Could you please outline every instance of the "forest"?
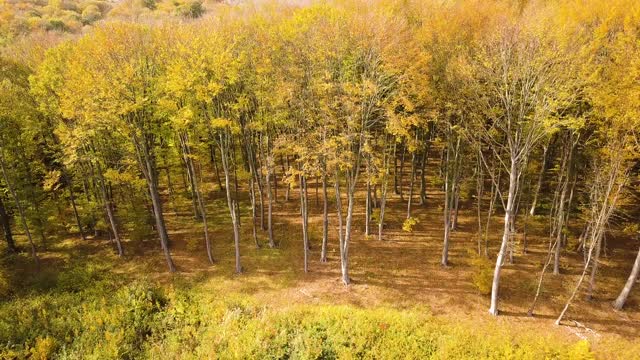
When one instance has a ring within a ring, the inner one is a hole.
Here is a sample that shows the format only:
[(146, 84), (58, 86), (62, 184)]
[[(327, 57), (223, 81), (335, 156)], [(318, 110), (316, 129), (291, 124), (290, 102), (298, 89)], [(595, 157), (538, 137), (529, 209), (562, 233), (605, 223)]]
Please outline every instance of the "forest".
[(640, 181), (640, 4), (634, 0), (374, 0), (224, 2), (131, 0), (117, 2), (61, 0), (0, 2), (0, 359), (385, 359), (464, 358), (640, 359)]

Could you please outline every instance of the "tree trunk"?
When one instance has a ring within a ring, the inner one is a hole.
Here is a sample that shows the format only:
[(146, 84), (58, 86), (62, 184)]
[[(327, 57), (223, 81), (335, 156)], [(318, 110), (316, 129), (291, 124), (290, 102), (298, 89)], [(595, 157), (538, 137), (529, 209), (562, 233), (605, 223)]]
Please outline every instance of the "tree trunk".
[(308, 241), (308, 212), (307, 185), (305, 176), (301, 175), (300, 176), (299, 184), (300, 192), (301, 211), (303, 236), (304, 258), (304, 272), (307, 273), (308, 271), (309, 244)]
[(595, 254), (593, 258), (589, 284), (586, 297), (588, 301), (593, 299), (593, 291), (595, 287), (595, 280), (598, 268), (599, 257), (602, 247), (602, 239), (604, 235), (600, 237), (600, 241), (597, 242), (595, 246)]
[[(290, 186), (288, 183), (285, 189), (285, 201), (288, 202), (290, 197)], [(290, 166), (289, 161), (289, 157), (290, 156), (286, 155), (286, 167), (288, 170)]]
[(211, 148), (211, 161), (214, 166), (214, 168), (216, 179), (217, 182), (220, 190), (224, 190), (223, 186), (219, 172), (219, 170), (216, 158), (216, 154), (215, 145), (211, 144), (210, 146)]
[(10, 218), (7, 212), (1, 195), (0, 198), (0, 225), (2, 226), (5, 240), (7, 243), (8, 250), (15, 253), (17, 250), (11, 229)]
[(117, 228), (117, 224), (115, 219), (113, 203), (112, 202), (112, 198), (110, 197), (106, 188), (105, 182), (100, 164), (98, 164), (98, 178), (102, 195), (104, 205), (107, 216), (116, 245), (118, 253), (118, 256), (122, 257), (124, 254), (118, 229)]
[(562, 244), (562, 240), (564, 224), (563, 222), (564, 218), (564, 213), (565, 199), (567, 187), (565, 182), (562, 190), (559, 201), (559, 206), (557, 212), (556, 239), (556, 243), (554, 255), (554, 266), (553, 275), (559, 275), (560, 271), (560, 259)]
[(173, 263), (169, 249), (169, 241), (168, 234), (166, 228), (162, 211), (162, 206), (160, 197), (157, 186), (151, 180), (148, 184), (152, 202), (156, 228), (159, 233), (162, 247), (167, 263), (170, 272), (175, 272), (176, 270), (174, 263)]
[[(273, 204), (271, 184), (272, 161), (271, 155), (267, 155), (265, 159), (266, 173), (266, 181), (265, 179), (268, 204), (267, 221), (267, 225), (269, 245), (270, 248), (275, 248), (276, 246), (273, 235), (273, 226), (272, 222)], [(269, 139), (267, 136), (267, 152), (269, 152)], [(287, 191), (287, 201), (288, 199), (288, 189)]]
[(225, 185), (227, 201), (233, 228), (234, 236), (235, 260), (235, 269), (238, 274), (242, 273), (242, 267), (240, 261), (240, 251), (239, 244), (240, 240), (239, 236), (239, 226), (237, 218), (238, 216), (236, 202), (231, 196), (230, 179), (230, 170), (227, 151), (228, 141), (225, 141), (225, 137), (230, 136), (228, 135), (219, 134), (220, 142), (221, 157), (225, 179)]
[(349, 283), (348, 272), (348, 258), (344, 256), (345, 240), (343, 233), (343, 225), (342, 206), (340, 188), (340, 182), (339, 171), (340, 170), (336, 169), (335, 178), (335, 186), (336, 206), (338, 221), (338, 233), (340, 250), (341, 266), (342, 278), (346, 285)]
[(404, 202), (403, 186), (404, 172), (404, 168), (406, 151), (406, 147), (404, 145), (402, 148), (402, 153), (400, 163), (399, 175), (398, 180), (398, 194), (400, 195), (400, 199)]
[(369, 179), (367, 179), (366, 191), (365, 208), (365, 235), (368, 236), (370, 235), (370, 229), (371, 207), (371, 184)]
[(480, 156), (482, 156), (479, 151), (477, 160), (476, 171), (476, 184), (477, 218), (478, 222), (477, 239), (478, 255), (481, 255), (482, 247), (482, 236), (483, 232), (482, 225), (482, 200), (484, 193), (485, 184), (484, 183), (484, 177), (483, 166), (481, 162)]
[(423, 156), (421, 158), (420, 182), (420, 191), (419, 189), (420, 197), (420, 205), (425, 205), (427, 200), (426, 187), (426, 165), (428, 161), (428, 155), (430, 148), (430, 142), (427, 142), (426, 148), (425, 148)]
[(258, 240), (257, 233), (257, 217), (256, 200), (255, 187), (254, 172), (252, 168), (249, 180), (250, 181), (249, 188), (249, 192), (251, 204), (252, 224), (252, 234), (257, 250), (261, 247)]
[(409, 189), (407, 205), (407, 214), (406, 216), (408, 220), (411, 217), (412, 203), (415, 176), (416, 168), (416, 160), (415, 151), (412, 155), (411, 166), (411, 175)]
[(82, 225), (75, 201), (75, 197), (73, 189), (73, 185), (70, 178), (66, 174), (64, 175), (68, 188), (69, 186), (69, 190), (70, 200), (74, 214), (75, 219), (78, 227), (81, 238), (83, 241), (86, 240), (86, 237), (83, 230)]
[(636, 280), (640, 274), (640, 247), (630, 274), (621, 292), (615, 301), (614, 300), (613, 307), (617, 310), (621, 310), (623, 307), (629, 295)]
[(321, 257), (320, 262), (327, 262), (327, 254), (328, 232), (328, 206), (327, 183), (326, 165), (323, 161), (322, 187), (323, 197), (323, 235), (321, 251)]
[(573, 291), (563, 309), (558, 317), (555, 322), (556, 325), (560, 325), (560, 324), (570, 305), (571, 304), (584, 280), (587, 271), (590, 264), (592, 255), (594, 248), (600, 241), (602, 234), (599, 229), (594, 233), (596, 244), (590, 247), (588, 254), (587, 260), (584, 267), (580, 277)]
[(398, 169), (397, 148), (397, 142), (394, 141), (393, 153), (394, 173), (394, 190), (395, 194), (400, 194), (398, 184)]
[(444, 172), (444, 211), (444, 234), (442, 256), (441, 261), (441, 265), (445, 268), (448, 264), (448, 255), (449, 243), (451, 227), (451, 210), (450, 208), (451, 200), (450, 200), (453, 195), (450, 187), (451, 167), (452, 163), (450, 160), (450, 151), (451, 153), (450, 145), (447, 145), (446, 154), (446, 160)]
[[(491, 223), (491, 219), (494, 211), (495, 204), (499, 191), (499, 184), (501, 176), (501, 171), (499, 171), (497, 179), (494, 181), (492, 181), (491, 195), (488, 212), (487, 213), (487, 218), (484, 231), (484, 253), (487, 258), (489, 255), (488, 250), (489, 228)], [(492, 179), (493, 177), (493, 169), (492, 171)]]
[(517, 186), (518, 175), (517, 161), (512, 154), (509, 178), (509, 189), (506, 210), (505, 208), (504, 224), (504, 228), (501, 246), (496, 261), (492, 284), (491, 299), (491, 303), (489, 311), (490, 315), (498, 316), (498, 304), (499, 292), (500, 274), (510, 235), (511, 219), (512, 218)]
[(537, 182), (536, 187), (533, 194), (533, 198), (529, 214), (534, 217), (538, 200), (538, 199), (547, 165), (547, 155), (549, 147), (549, 143), (547, 143), (543, 149), (542, 161), (541, 168), (539, 173)]
[(0, 148), (0, 164), (7, 187), (13, 198), (19, 213), (23, 228), (30, 244), (31, 252), (33, 258), (37, 268), (39, 269), (40, 264), (39, 259), (37, 255), (36, 250), (30, 230), (28, 226), (26, 216), (23, 208), (18, 197), (17, 193), (10, 180), (7, 172), (4, 157), (3, 149)]
[(171, 257), (169, 249), (169, 239), (164, 219), (162, 208), (162, 202), (158, 191), (157, 170), (145, 139), (139, 139), (134, 134), (134, 145), (135, 145), (139, 163), (147, 184), (152, 204), (152, 211), (156, 226), (156, 229), (159, 234), (162, 249), (164, 253), (167, 263), (170, 272), (175, 272), (176, 269)]

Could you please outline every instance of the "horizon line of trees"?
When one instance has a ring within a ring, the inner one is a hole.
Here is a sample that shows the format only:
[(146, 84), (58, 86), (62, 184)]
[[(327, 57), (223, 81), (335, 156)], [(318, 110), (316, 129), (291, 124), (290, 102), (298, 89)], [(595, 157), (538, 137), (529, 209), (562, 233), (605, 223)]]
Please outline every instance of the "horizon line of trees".
[[(354, 230), (354, 208), (364, 200), (364, 233), (384, 240), (385, 204), (393, 193), (406, 202), (406, 229), (416, 223), (411, 210), (416, 206), (441, 206), (443, 214), (442, 266), (449, 266), (450, 233), (456, 230), (461, 206), (477, 214), (477, 255), (495, 258), (489, 313), (497, 315), (502, 266), (513, 262), (518, 247), (527, 254), (527, 225), (533, 217), (548, 219), (548, 250), (530, 312), (532, 316), (547, 270), (560, 275), (563, 251), (583, 252), (582, 274), (558, 319), (558, 324), (588, 276), (587, 294), (591, 297), (609, 223), (615, 220), (637, 237), (637, 224), (623, 215), (638, 209), (628, 194), (634, 194), (638, 169), (638, 127), (640, 116), (640, 8), (634, 1), (550, 4), (542, 1), (382, 2), (329, 2), (300, 6), (272, 4), (234, 7), (208, 18), (186, 22), (153, 23), (107, 22), (74, 39), (52, 46), (44, 56), (24, 62), (4, 55), (0, 60), (0, 220), (9, 252), (16, 250), (11, 227), (23, 230), (35, 263), (39, 264), (37, 247), (47, 247), (47, 234), (73, 230), (84, 240), (90, 231), (107, 233), (120, 257), (124, 254), (123, 233), (132, 238), (149, 236), (148, 228), (154, 229), (170, 272), (176, 271), (164, 214), (176, 192), (175, 169), (179, 169), (195, 218), (203, 224), (203, 248), (210, 262), (215, 263), (206, 204), (213, 187), (224, 192), (233, 232), (236, 272), (241, 273), (240, 193), (249, 194), (253, 243), (260, 248), (258, 230), (266, 232), (268, 247), (278, 247), (273, 230), (273, 207), (281, 187), (288, 201), (291, 190), (299, 193), (305, 273), (309, 265), (309, 183), (315, 180), (322, 199), (321, 263), (327, 261), (330, 211), (336, 214), (342, 282), (350, 284), (349, 252)], [(492, 216), (499, 209), (504, 219), (498, 254), (490, 254), (488, 241)], [(613, 307), (622, 308), (640, 272), (640, 248), (631, 273)], [(427, 198), (427, 167), (436, 165), (436, 186), (444, 193), (442, 205)], [(73, 215), (73, 225), (60, 220), (68, 209)], [(569, 229), (570, 225), (584, 229), (576, 239)]]

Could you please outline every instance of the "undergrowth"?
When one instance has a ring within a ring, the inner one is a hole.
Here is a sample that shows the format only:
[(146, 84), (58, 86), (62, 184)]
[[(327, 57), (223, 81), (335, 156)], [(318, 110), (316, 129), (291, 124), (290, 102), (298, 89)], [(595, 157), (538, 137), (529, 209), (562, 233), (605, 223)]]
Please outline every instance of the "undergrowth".
[(543, 336), (511, 335), (498, 327), (478, 328), (469, 324), (445, 322), (442, 318), (433, 317), (424, 309), (397, 310), (388, 308), (363, 309), (347, 306), (302, 305), (280, 309), (265, 307), (243, 294), (213, 293), (176, 278), (172, 284), (161, 286), (147, 280), (138, 280), (127, 283), (93, 267), (72, 266), (63, 273), (39, 281), (55, 281), (50, 287), (35, 283), (40, 290), (13, 297), (0, 303), (0, 359), (205, 359), (476, 359), (481, 358), (554, 359), (588, 359), (592, 357), (588, 342), (564, 343)]

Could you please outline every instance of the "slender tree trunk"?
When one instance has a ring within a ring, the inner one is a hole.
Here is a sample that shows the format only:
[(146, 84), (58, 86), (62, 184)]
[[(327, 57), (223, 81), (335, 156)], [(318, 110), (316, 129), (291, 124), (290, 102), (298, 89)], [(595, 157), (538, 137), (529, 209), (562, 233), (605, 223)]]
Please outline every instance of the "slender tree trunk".
[[(285, 201), (288, 202), (290, 197), (290, 186), (288, 183), (285, 190)], [(290, 166), (289, 161), (289, 157), (290, 156), (286, 155), (286, 167), (288, 170)]]
[(483, 166), (481, 162), (480, 156), (482, 156), (481, 151), (479, 149), (477, 158), (476, 169), (476, 194), (477, 216), (478, 223), (477, 238), (477, 245), (478, 255), (481, 255), (482, 249), (482, 236), (483, 232), (482, 223), (482, 199), (484, 195), (484, 187), (485, 189)]
[(252, 170), (249, 178), (250, 184), (249, 183), (250, 191), (251, 210), (252, 216), (252, 233), (255, 245), (258, 250), (261, 247), (258, 240), (257, 233), (257, 218), (256, 199), (255, 188), (254, 171)]
[(366, 191), (365, 208), (365, 235), (368, 236), (370, 235), (370, 229), (371, 207), (371, 184), (369, 179), (367, 179)]
[(345, 228), (345, 234), (343, 244), (343, 249), (341, 255), (341, 259), (342, 280), (345, 285), (349, 285), (351, 281), (349, 274), (349, 249), (350, 241), (352, 233), (352, 226), (354, 203), (354, 195), (355, 185), (352, 183), (354, 179), (350, 173), (347, 180), (347, 197), (348, 203)]
[(319, 177), (317, 173), (315, 175), (315, 197), (316, 207), (320, 206), (319, 205)]
[(345, 273), (346, 275), (346, 280), (345, 284), (348, 284), (348, 258), (344, 255), (345, 241), (345, 237), (343, 233), (343, 224), (342, 205), (340, 189), (340, 180), (339, 171), (340, 170), (336, 169), (335, 178), (335, 186), (336, 206), (338, 222), (338, 232), (340, 251), (341, 264), (341, 268), (343, 283), (345, 280)]
[(78, 211), (77, 210), (76, 202), (75, 201), (75, 197), (73, 189), (73, 185), (70, 178), (65, 174), (65, 178), (68, 188), (69, 186), (70, 203), (71, 203), (74, 214), (75, 219), (78, 227), (81, 238), (84, 242), (86, 239)]
[(456, 182), (454, 185), (453, 200), (453, 204), (452, 208), (453, 212), (452, 216), (453, 216), (451, 224), (451, 230), (457, 230), (458, 226), (459, 205), (460, 195), (460, 190), (458, 181), (456, 178)]
[(157, 185), (150, 181), (148, 184), (152, 202), (154, 216), (156, 224), (156, 228), (159, 233), (162, 247), (167, 263), (170, 272), (175, 272), (176, 270), (174, 263), (173, 263), (169, 249), (169, 241), (168, 234), (166, 228), (162, 211), (162, 206), (161, 201), (158, 190)]
[(542, 285), (544, 278), (547, 269), (551, 263), (553, 257), (553, 253), (556, 246), (558, 246), (557, 237), (554, 242), (549, 244), (549, 247), (547, 256), (539, 277), (536, 292), (534, 298), (530, 307), (528, 311), (528, 316), (533, 316), (535, 307), (542, 289)]
[(452, 196), (450, 186), (451, 167), (452, 163), (450, 159), (451, 152), (450, 145), (447, 145), (446, 154), (446, 160), (444, 172), (444, 215), (444, 234), (442, 256), (441, 261), (441, 265), (444, 267), (448, 266), (448, 255), (449, 243), (451, 227), (451, 211), (450, 206), (451, 202), (450, 199)]
[[(238, 274), (242, 273), (242, 268), (240, 260), (240, 248), (239, 246), (240, 240), (237, 208), (235, 199), (232, 200), (230, 184), (230, 168), (228, 160), (227, 147), (229, 142), (225, 137), (230, 136), (221, 134), (219, 136), (220, 140), (219, 145), (220, 145), (221, 157), (225, 179), (225, 185), (227, 202), (231, 217), (234, 235), (235, 261), (235, 269)], [(230, 130), (224, 130), (228, 132)]]
[(262, 138), (260, 135), (258, 138), (258, 150), (254, 153), (255, 157), (254, 166), (255, 173), (254, 175), (258, 190), (259, 196), (260, 214), (260, 227), (263, 231), (267, 230), (265, 219), (265, 205), (263, 183), (262, 181), (263, 177), (263, 173), (262, 169), (264, 161), (262, 151)]
[(554, 264), (553, 275), (560, 275), (560, 259), (562, 244), (561, 242), (562, 240), (564, 224), (563, 222), (564, 218), (564, 214), (565, 196), (567, 187), (565, 183), (560, 196), (558, 212), (558, 217), (556, 229), (556, 241), (557, 243), (555, 247), (554, 258)]
[(6, 168), (4, 157), (3, 149), (0, 148), (0, 165), (2, 170), (6, 185), (13, 198), (19, 213), (23, 228), (30, 244), (31, 252), (33, 258), (37, 268), (39, 269), (40, 264), (39, 259), (37, 255), (36, 250), (31, 233), (29, 228), (24, 210), (21, 204), (16, 191), (9, 178)]
[(512, 154), (511, 159), (511, 164), (509, 176), (509, 189), (506, 210), (505, 208), (504, 225), (504, 229), (501, 246), (496, 261), (492, 283), (491, 300), (491, 305), (489, 311), (490, 314), (497, 316), (498, 312), (499, 287), (501, 270), (510, 236), (511, 218), (513, 215), (514, 206), (518, 177), (518, 173), (517, 161)]
[(640, 247), (630, 274), (621, 292), (615, 301), (614, 300), (613, 306), (616, 310), (620, 310), (623, 308), (626, 301), (629, 295), (636, 280), (640, 274)]
[(6, 210), (2, 196), (0, 196), (0, 225), (2, 226), (5, 240), (7, 243), (8, 250), (15, 253), (17, 250), (11, 229), (10, 218)]
[[(273, 204), (271, 184), (272, 159), (270, 154), (265, 158), (266, 174), (266, 181), (265, 179), (268, 204), (267, 221), (268, 236), (269, 242), (269, 247), (272, 248), (276, 247), (273, 235), (273, 226), (272, 222)], [(269, 139), (267, 136), (267, 152), (269, 152)], [(286, 198), (288, 202), (288, 189)]]
[(215, 174), (216, 178), (216, 181), (218, 185), (220, 190), (223, 190), (223, 186), (219, 172), (219, 168), (217, 163), (217, 159), (215, 145), (211, 144), (210, 146), (211, 156), (211, 161), (214, 167)]
[(538, 200), (538, 199), (547, 165), (547, 155), (549, 147), (549, 143), (547, 143), (543, 149), (542, 161), (541, 168), (539, 173), (537, 183), (533, 194), (533, 198), (529, 214), (534, 217)]
[[(583, 282), (587, 271), (590, 264), (594, 246), (591, 246), (588, 255), (586, 263), (583, 268), (581, 275), (573, 291), (563, 309), (558, 317), (555, 322), (556, 325), (560, 325), (560, 324), (570, 305), (575, 297)], [(595, 235), (597, 238), (595, 239), (596, 243), (600, 243), (600, 238), (603, 234), (597, 230)]]
[[(501, 171), (499, 171), (496, 181), (492, 181), (491, 195), (490, 199), (489, 208), (487, 214), (487, 218), (484, 231), (484, 253), (487, 258), (489, 256), (488, 251), (489, 228), (491, 223), (491, 219), (494, 211), (495, 203), (497, 201), (497, 197), (499, 192), (499, 184), (501, 177)], [(492, 179), (493, 177), (493, 169), (492, 171)]]
[[(389, 173), (389, 169), (390, 165), (389, 156), (387, 150), (388, 137), (385, 137), (384, 141), (383, 160), (384, 171), (381, 183), (380, 206), (380, 210), (378, 226), (378, 240), (382, 241), (383, 238), (384, 220), (387, 193), (388, 189)], [(395, 141), (394, 143), (394, 150), (395, 148)], [(395, 164), (395, 157), (394, 159), (394, 166)], [(395, 155), (395, 149), (394, 152)]]
[(395, 194), (400, 194), (398, 183), (399, 183), (398, 178), (398, 168), (397, 147), (397, 142), (394, 141), (393, 153), (394, 173), (394, 190)]
[(430, 148), (430, 142), (427, 142), (426, 148), (425, 148), (423, 156), (421, 157), (420, 184), (420, 191), (419, 189), (420, 197), (420, 205), (425, 205), (427, 200), (426, 185), (426, 165), (428, 161), (428, 155)]
[(593, 258), (589, 284), (586, 297), (588, 301), (593, 299), (593, 293), (595, 286), (595, 280), (598, 268), (598, 265), (600, 254), (602, 247), (602, 239), (604, 235), (600, 237), (600, 241), (597, 242), (595, 246), (595, 254)]
[(401, 200), (404, 201), (403, 186), (404, 173), (404, 169), (406, 150), (406, 146), (402, 146), (402, 153), (400, 163), (399, 175), (398, 184), (398, 189)]
[(412, 155), (411, 166), (411, 175), (409, 189), (407, 205), (407, 214), (406, 216), (408, 220), (411, 216), (412, 202), (414, 188), (414, 184), (416, 169), (416, 160), (415, 151)]
[(154, 163), (145, 139), (139, 139), (134, 134), (134, 144), (136, 148), (139, 162), (148, 187), (149, 194), (151, 199), (152, 205), (153, 216), (155, 220), (156, 229), (159, 234), (162, 249), (164, 253), (167, 263), (170, 272), (175, 272), (176, 269), (171, 257), (169, 249), (169, 239), (164, 219), (162, 208), (162, 202), (158, 190), (157, 169)]
[(308, 271), (309, 244), (308, 239), (308, 212), (307, 185), (305, 176), (300, 175), (299, 185), (300, 191), (301, 210), (302, 222), (303, 237), (304, 255), (304, 272), (307, 273)]
[[(277, 165), (276, 160), (277, 159), (273, 158), (273, 180), (274, 184), (273, 193), (273, 199), (274, 203), (277, 203), (278, 202), (277, 198), (278, 188), (278, 182)], [(283, 177), (284, 179), (284, 175), (283, 173)]]
[(98, 164), (98, 178), (102, 195), (104, 205), (107, 216), (116, 245), (119, 257), (122, 257), (124, 254), (123, 248), (117, 227), (117, 224), (115, 219), (114, 208), (112, 200), (106, 188), (105, 181), (102, 170), (100, 164)]
[(323, 235), (321, 251), (321, 257), (320, 262), (327, 262), (327, 254), (328, 232), (328, 206), (327, 183), (326, 165), (323, 160), (322, 186), (323, 198)]
[(192, 182), (193, 193), (197, 202), (198, 207), (197, 216), (199, 212), (199, 219), (202, 220), (204, 229), (205, 246), (209, 262), (213, 264), (214, 260), (212, 253), (212, 248), (208, 230), (208, 222), (206, 214), (206, 207), (203, 196), (200, 190), (199, 182), (192, 156), (191, 149), (189, 145), (188, 134), (182, 133), (181, 140), (184, 158), (190, 174)]

